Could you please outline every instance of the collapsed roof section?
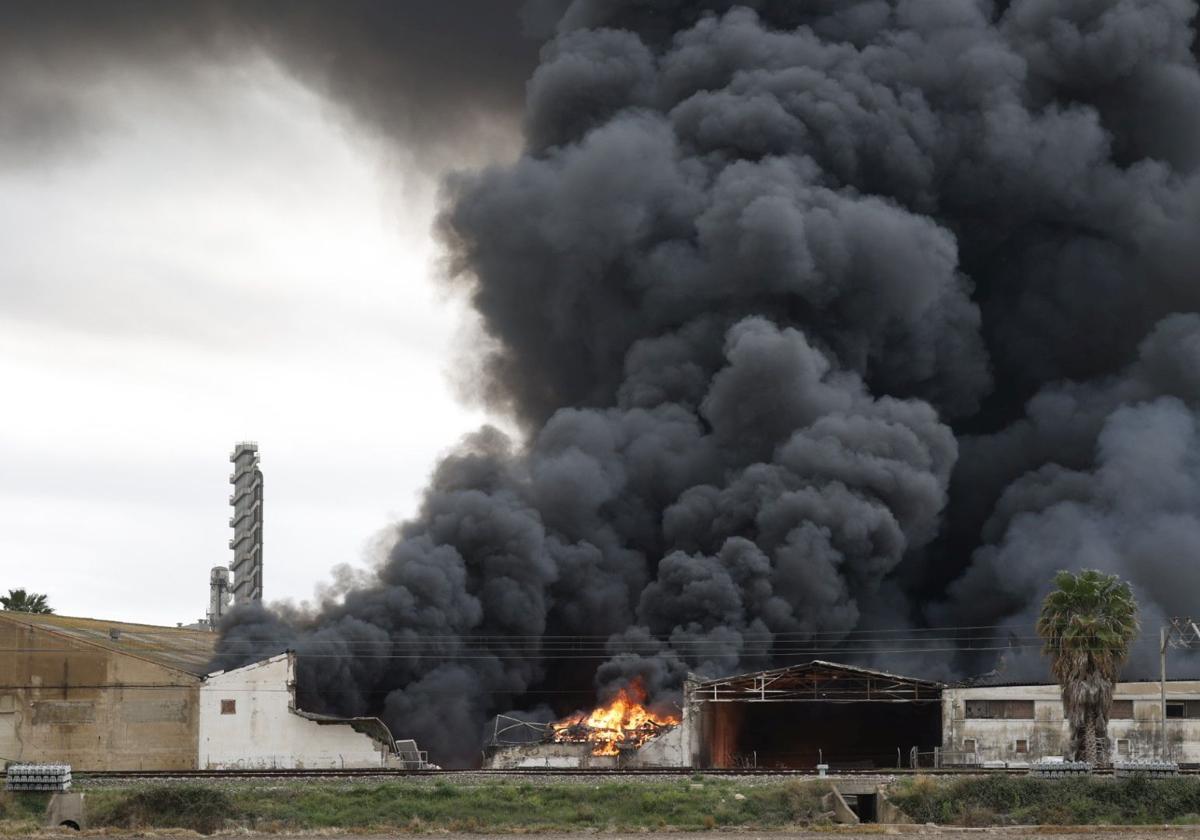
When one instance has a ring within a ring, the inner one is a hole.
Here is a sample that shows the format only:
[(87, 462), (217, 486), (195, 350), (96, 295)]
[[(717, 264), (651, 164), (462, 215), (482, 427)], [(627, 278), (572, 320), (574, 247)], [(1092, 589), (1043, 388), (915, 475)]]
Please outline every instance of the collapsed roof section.
[(819, 660), (814, 660), (803, 664), (691, 683), (688, 692), (688, 700), (692, 702), (819, 702), (827, 703), (884, 702), (905, 702), (938, 703), (945, 687), (943, 683), (892, 674), (887, 672)]
[(400, 767), (407, 769), (424, 769), (429, 766), (425, 755), (412, 740), (397, 742), (386, 725), (376, 717), (338, 717), (298, 709), (295, 697), (295, 654), (289, 651), (242, 667), (208, 674), (200, 689), (199, 767), (211, 769), (247, 768)]

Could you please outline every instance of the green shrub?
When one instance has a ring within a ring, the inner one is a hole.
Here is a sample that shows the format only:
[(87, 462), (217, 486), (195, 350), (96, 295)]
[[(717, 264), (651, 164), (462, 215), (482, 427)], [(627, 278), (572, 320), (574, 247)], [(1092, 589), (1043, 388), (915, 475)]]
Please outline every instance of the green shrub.
[(146, 827), (191, 829), (203, 834), (210, 834), (223, 827), (226, 821), (239, 816), (233, 799), (222, 789), (209, 786), (196, 785), (158, 786), (129, 791), (101, 801), (95, 809), (89, 808), (88, 820), (93, 825), (134, 829)]
[(49, 798), (49, 794), (36, 792), (11, 792), (0, 789), (0, 820), (10, 823), (30, 824), (31, 822), (37, 824), (42, 821)]
[(1144, 824), (1169, 822), (1200, 812), (1200, 779), (1185, 777), (1158, 779), (1139, 777), (1117, 779), (1085, 776), (1056, 780), (1047, 780), (1028, 777), (988, 776), (936, 781), (922, 776), (897, 784), (889, 794), (894, 802), (917, 822), (935, 822), (945, 824), (976, 825), (989, 818), (994, 824), (1029, 823), (1068, 825), (1108, 823), (1113, 824)]

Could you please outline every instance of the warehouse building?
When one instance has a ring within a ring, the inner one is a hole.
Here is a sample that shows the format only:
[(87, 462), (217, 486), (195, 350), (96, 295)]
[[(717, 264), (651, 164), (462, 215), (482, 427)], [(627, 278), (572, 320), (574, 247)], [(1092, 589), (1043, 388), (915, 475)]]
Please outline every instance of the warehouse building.
[[(999, 685), (945, 688), (941, 701), (944, 733), (942, 763), (1020, 766), (1045, 757), (1061, 756), (1069, 740), (1069, 724), (1064, 718), (1059, 689), (1057, 685)], [(1163, 729), (1161, 682), (1125, 682), (1116, 684), (1108, 731), (1113, 759), (1159, 759)], [(1200, 681), (1179, 680), (1167, 682), (1166, 727), (1168, 759), (1183, 764), (1200, 764)]]
[(0, 757), (7, 761), (65, 762), (81, 768), (100, 770), (155, 769), (188, 769), (196, 766), (199, 701), (198, 689), (212, 655), (215, 637), (211, 632), (50, 615), (0, 612)]
[[(909, 766), (1026, 766), (1037, 759), (1063, 756), (1070, 729), (1063, 716), (1059, 687), (1052, 684), (954, 686), (831, 662), (815, 661), (801, 665), (686, 684), (681, 725), (674, 737), (681, 739), (684, 765), (700, 768), (756, 767), (811, 768), (822, 762), (832, 769)], [(1108, 733), (1114, 759), (1160, 758), (1163, 719), (1160, 682), (1124, 682), (1116, 686)], [(1167, 681), (1166, 726), (1168, 759), (1187, 765), (1200, 765), (1200, 681)]]
[(942, 742), (942, 684), (869, 669), (816, 660), (806, 664), (686, 684), (681, 738), (688, 764), (700, 768), (810, 768), (822, 763), (838, 769), (893, 767), (906, 762), (913, 747), (930, 752)]
[(607, 753), (596, 752), (593, 744), (555, 740), (553, 727), (501, 716), (484, 755), (484, 766), (498, 769), (570, 767), (633, 768), (673, 767), (718, 768), (811, 768), (823, 763), (837, 769), (891, 767), (908, 762), (913, 746), (932, 754), (942, 742), (942, 684), (819, 660), (789, 667), (685, 684), (679, 724), (662, 730), (647, 740), (634, 739)]
[(294, 695), (294, 654), (283, 654), (243, 668), (208, 674), (217, 635), (209, 631), (69, 617), (0, 611), (0, 762), (68, 763), (78, 770), (172, 770), (241, 767), (317, 768), (422, 766), (424, 757), (411, 741), (397, 743), (382, 722), (373, 718), (346, 719), (313, 714), (297, 708)]
[[(208, 675), (199, 690), (199, 768), (208, 769), (355, 768), (405, 766), (405, 758), (384, 722), (375, 717), (341, 718), (300, 711), (295, 704), (295, 653), (287, 652), (247, 666)], [(408, 756), (409, 760), (423, 761), (423, 756)], [(409, 746), (405, 752), (412, 753), (416, 746)]]

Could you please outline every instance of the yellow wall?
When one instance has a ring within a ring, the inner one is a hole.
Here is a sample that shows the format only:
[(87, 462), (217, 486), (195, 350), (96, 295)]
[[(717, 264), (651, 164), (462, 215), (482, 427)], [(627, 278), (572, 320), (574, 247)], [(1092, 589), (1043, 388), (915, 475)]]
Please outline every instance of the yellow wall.
[(153, 769), (186, 769), (195, 767), (197, 751), (199, 679), (191, 674), (14, 622), (0, 621), (0, 758), (7, 761), (68, 763), (78, 770)]

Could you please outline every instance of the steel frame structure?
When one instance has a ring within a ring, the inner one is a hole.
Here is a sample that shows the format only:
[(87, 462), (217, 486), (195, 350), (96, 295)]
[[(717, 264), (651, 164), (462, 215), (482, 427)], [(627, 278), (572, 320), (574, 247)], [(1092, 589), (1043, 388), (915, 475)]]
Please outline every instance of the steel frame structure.
[(873, 703), (940, 703), (943, 683), (899, 676), (879, 671), (815, 660), (809, 663), (767, 671), (740, 675), (698, 683), (689, 692), (690, 700), (701, 702), (735, 702), (768, 703), (774, 702)]

